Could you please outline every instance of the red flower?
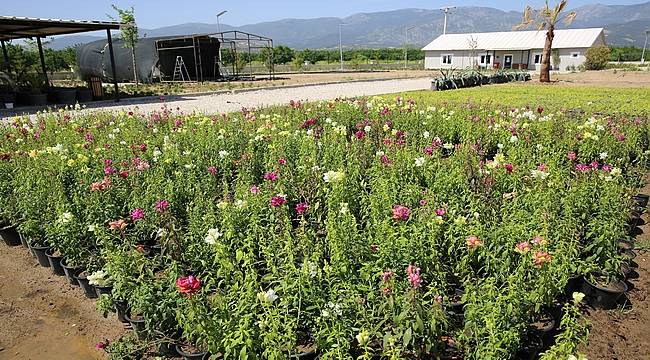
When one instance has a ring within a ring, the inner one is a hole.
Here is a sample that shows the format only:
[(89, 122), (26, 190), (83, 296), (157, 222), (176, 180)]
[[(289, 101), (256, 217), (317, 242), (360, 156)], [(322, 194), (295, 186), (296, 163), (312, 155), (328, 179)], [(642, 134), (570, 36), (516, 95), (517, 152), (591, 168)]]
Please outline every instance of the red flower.
[(188, 276), (177, 279), (176, 284), (177, 289), (180, 293), (185, 294), (194, 294), (200, 290), (201, 284), (200, 280), (192, 275)]
[(278, 207), (286, 203), (286, 197), (282, 195), (275, 195), (277, 196), (273, 196), (270, 201), (271, 206), (276, 207)]

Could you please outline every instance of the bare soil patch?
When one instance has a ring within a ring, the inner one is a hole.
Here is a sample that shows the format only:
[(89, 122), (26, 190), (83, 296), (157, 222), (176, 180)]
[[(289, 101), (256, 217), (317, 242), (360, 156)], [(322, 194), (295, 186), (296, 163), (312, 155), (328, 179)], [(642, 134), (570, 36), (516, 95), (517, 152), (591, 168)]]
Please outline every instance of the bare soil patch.
[[(650, 71), (633, 71), (611, 70), (605, 70), (601, 71), (590, 71), (552, 75), (551, 77), (553, 84), (563, 86), (577, 86), (600, 87), (631, 88), (643, 88), (650, 87)], [(533, 79), (530, 83), (539, 84), (538, 80), (539, 76), (534, 74)]]
[(38, 266), (35, 260), (23, 246), (7, 247), (4, 243), (0, 245), (0, 360), (33, 359), (63, 360), (84, 359), (105, 359), (103, 351), (95, 349), (95, 344), (106, 338), (113, 339), (124, 330), (114, 315), (104, 319), (96, 310), (94, 300), (86, 299), (79, 288), (71, 286), (64, 277), (53, 275), (50, 269)]

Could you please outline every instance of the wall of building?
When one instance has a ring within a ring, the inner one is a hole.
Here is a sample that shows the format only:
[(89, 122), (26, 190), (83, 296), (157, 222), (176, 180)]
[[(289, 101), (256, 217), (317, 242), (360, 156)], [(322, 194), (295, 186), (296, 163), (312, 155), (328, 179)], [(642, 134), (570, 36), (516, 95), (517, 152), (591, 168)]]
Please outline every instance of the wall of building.
[[(490, 54), (492, 58), (490, 64), (480, 64), (483, 67), (491, 67), (495, 63), (499, 63), (500, 68), (504, 67), (505, 55), (512, 55), (513, 68), (519, 68), (519, 63), (531, 70), (540, 71), (541, 64), (535, 64), (535, 55), (539, 54), (541, 59), (542, 49), (533, 49), (531, 50), (493, 51), (477, 50), (475, 58), (470, 57), (469, 51), (425, 51), (425, 69), (443, 69), (447, 68), (462, 69), (466, 69), (470, 67), (473, 59), (476, 64), (480, 63), (481, 55)], [(566, 71), (568, 67), (574, 66), (577, 67), (585, 62), (587, 48), (573, 48), (569, 49), (559, 49), (560, 61), (559, 71)], [(452, 55), (452, 64), (442, 64), (442, 55)]]

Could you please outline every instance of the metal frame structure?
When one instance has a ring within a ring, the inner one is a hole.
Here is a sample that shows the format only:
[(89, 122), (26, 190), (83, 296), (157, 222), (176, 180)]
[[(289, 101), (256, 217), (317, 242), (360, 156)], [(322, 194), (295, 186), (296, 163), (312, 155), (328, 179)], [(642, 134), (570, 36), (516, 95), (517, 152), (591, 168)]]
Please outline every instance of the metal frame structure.
[[(270, 38), (250, 33), (234, 30), (228, 31), (211, 34), (207, 36), (216, 37), (222, 45), (227, 43), (230, 49), (233, 54), (233, 58), (236, 59), (238, 50), (237, 49), (242, 47), (248, 52), (248, 65), (250, 78), (253, 78), (253, 72), (251, 60), (251, 54), (253, 50), (269, 48), (271, 49), (271, 56), (269, 70), (269, 79), (275, 79), (274, 64), (273, 40)], [(232, 77), (239, 77), (240, 75), (237, 71), (234, 60), (232, 65), (233, 73)]]
[(116, 72), (111, 30), (118, 30), (126, 24), (117, 22), (97, 21), (64, 20), (56, 19), (48, 19), (21, 17), (0, 16), (0, 41), (2, 48), (4, 60), (7, 64), (8, 71), (12, 71), (6, 47), (5, 42), (17, 39), (30, 38), (36, 38), (37, 42), (41, 66), (45, 80), (49, 84), (41, 39), (49, 36), (106, 30), (112, 70), (113, 74), (113, 82), (115, 93), (115, 100), (119, 102), (119, 94), (118, 83), (115, 76)]

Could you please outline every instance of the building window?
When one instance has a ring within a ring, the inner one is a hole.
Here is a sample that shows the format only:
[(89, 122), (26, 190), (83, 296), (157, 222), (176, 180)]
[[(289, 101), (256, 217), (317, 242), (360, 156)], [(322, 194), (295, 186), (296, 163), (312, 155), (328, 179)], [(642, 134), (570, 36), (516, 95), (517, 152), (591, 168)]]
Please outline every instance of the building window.
[(571, 57), (574, 58), (578, 58), (580, 54), (580, 52), (571, 52)]
[(480, 59), (480, 63), (483, 64), (490, 64), (491, 62), (491, 55), (487, 54), (488, 55), (481, 55)]
[(539, 54), (535, 54), (534, 57), (534, 64), (536, 64), (536, 65), (541, 63), (541, 56), (543, 55)]
[(442, 64), (446, 64), (451, 65), (452, 63), (452, 54), (444, 54), (441, 56), (442, 60)]

